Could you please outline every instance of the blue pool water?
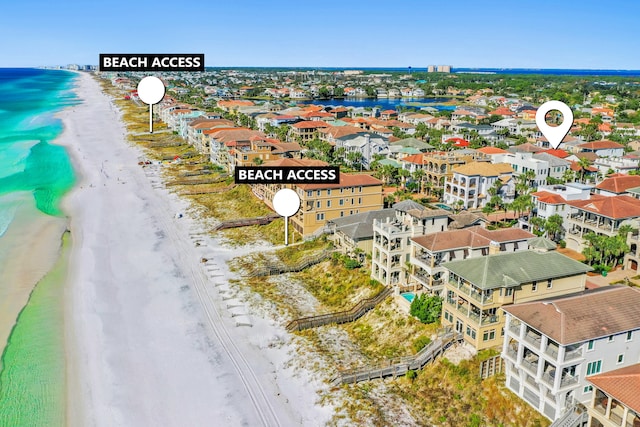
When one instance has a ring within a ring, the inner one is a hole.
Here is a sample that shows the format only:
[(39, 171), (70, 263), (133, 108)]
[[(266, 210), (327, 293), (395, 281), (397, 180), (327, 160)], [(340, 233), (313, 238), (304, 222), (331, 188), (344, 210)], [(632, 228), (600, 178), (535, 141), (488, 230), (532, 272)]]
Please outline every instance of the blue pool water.
[(450, 211), (453, 210), (448, 206), (444, 204), (438, 203), (433, 206), (439, 207), (438, 208)]
[(404, 298), (410, 303), (412, 302), (415, 297), (415, 294), (412, 292), (407, 292), (399, 294)]

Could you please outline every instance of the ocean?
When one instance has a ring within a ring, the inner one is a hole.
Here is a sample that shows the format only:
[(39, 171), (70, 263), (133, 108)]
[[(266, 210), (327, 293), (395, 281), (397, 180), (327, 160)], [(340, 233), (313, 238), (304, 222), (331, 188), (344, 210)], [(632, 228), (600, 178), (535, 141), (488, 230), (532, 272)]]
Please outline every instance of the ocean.
[[(0, 69), (0, 244), (9, 245), (3, 238), (4, 233), (17, 218), (13, 218), (20, 204), (30, 204), (42, 215), (65, 216), (60, 207), (60, 200), (74, 184), (75, 178), (70, 159), (64, 148), (51, 143), (63, 130), (62, 122), (53, 116), (62, 109), (80, 103), (72, 91), (75, 74), (67, 71), (30, 69)], [(2, 354), (0, 369), (0, 427), (9, 426), (44, 425), (50, 426), (65, 425), (65, 375), (63, 309), (63, 295), (69, 236), (65, 236), (60, 257), (52, 270), (36, 284), (25, 307), (17, 307), (20, 311)], [(11, 289), (11, 283), (0, 283), (0, 286)]]

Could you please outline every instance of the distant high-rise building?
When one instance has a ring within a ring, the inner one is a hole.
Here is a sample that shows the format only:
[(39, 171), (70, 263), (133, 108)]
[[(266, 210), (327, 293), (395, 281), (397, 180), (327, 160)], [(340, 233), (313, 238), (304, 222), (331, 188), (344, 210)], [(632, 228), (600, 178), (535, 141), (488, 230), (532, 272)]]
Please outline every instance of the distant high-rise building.
[(451, 65), (429, 65), (427, 69), (429, 73), (437, 72), (444, 73), (450, 73), (451, 71)]

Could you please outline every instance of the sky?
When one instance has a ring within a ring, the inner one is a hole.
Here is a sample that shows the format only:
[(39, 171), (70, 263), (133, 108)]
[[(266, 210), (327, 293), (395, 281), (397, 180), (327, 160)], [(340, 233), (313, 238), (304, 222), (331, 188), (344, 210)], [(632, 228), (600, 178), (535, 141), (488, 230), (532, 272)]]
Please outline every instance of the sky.
[(19, 0), (4, 3), (0, 15), (0, 67), (23, 67), (71, 64), (97, 64), (99, 53), (204, 53), (206, 66), (369, 67), (404, 67), (423, 68), (434, 63), (463, 67), (614, 69), (640, 69), (640, 25), (636, 22), (640, 16), (640, 2), (629, 0), (594, 1), (535, 0), (531, 1), (509, 0), (328, 0), (316, 1), (294, 0), (243, 0), (139, 1)]

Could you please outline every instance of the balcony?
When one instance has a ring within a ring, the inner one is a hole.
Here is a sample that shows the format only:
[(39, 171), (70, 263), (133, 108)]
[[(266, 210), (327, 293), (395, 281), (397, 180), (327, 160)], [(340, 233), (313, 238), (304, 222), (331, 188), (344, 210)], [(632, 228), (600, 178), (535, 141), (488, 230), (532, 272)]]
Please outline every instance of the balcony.
[(565, 353), (564, 360), (566, 362), (572, 360), (577, 359), (582, 357), (582, 348), (578, 348), (570, 351), (567, 350)]
[(476, 291), (470, 287), (466, 285), (461, 281), (459, 282), (455, 282), (456, 287), (464, 294), (472, 298), (478, 302), (482, 304), (489, 304), (493, 303), (493, 292), (487, 293), (481, 293)]
[(519, 337), (520, 335), (520, 325), (518, 324), (510, 323), (509, 328), (508, 328), (511, 333)]
[(528, 331), (524, 337), (525, 341), (526, 341), (534, 346), (534, 348), (538, 349), (540, 348), (541, 340), (541, 336), (531, 331)]
[(538, 361), (531, 361), (524, 359), (521, 362), (521, 366), (523, 367), (535, 376), (536, 374), (537, 376)]
[(515, 362), (517, 359), (517, 351), (511, 348), (508, 348), (506, 352), (506, 354), (515, 364)]

